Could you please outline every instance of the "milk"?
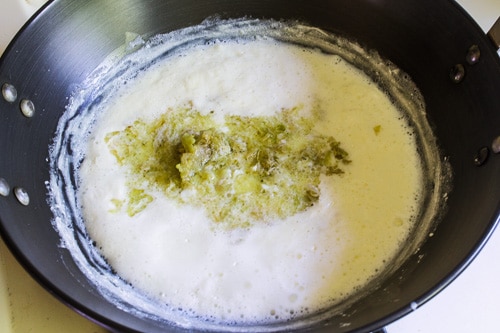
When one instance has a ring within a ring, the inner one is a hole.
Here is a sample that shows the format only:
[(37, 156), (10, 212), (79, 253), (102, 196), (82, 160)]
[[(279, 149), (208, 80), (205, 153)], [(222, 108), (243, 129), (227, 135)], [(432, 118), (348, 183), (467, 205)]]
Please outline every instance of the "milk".
[[(265, 39), (252, 41), (221, 41), (207, 45), (194, 46), (156, 65), (119, 89), (119, 93), (107, 103), (86, 145), (85, 159), (79, 170), (80, 186), (78, 190), (84, 223), (90, 236), (116, 273), (138, 289), (172, 309), (222, 323), (245, 323), (283, 321), (321, 310), (352, 295), (377, 276), (396, 255), (414, 225), (423, 189), (421, 163), (413, 133), (406, 120), (383, 91), (363, 73), (338, 56), (290, 44)], [(344, 175), (322, 178), (318, 203), (304, 212), (270, 223), (253, 225), (249, 230), (222, 230), (215, 227), (200, 207), (180, 204), (151, 189), (154, 200), (146, 209), (133, 217), (113, 210), (112, 199), (125, 198), (127, 173), (111, 154), (104, 138), (109, 132), (122, 130), (138, 119), (153, 120), (167, 110), (188, 103), (204, 114), (214, 110), (214, 118), (230, 114), (246, 116), (269, 115), (300, 104), (304, 117), (320, 109), (317, 131), (334, 136), (350, 154), (351, 164), (344, 168)]]

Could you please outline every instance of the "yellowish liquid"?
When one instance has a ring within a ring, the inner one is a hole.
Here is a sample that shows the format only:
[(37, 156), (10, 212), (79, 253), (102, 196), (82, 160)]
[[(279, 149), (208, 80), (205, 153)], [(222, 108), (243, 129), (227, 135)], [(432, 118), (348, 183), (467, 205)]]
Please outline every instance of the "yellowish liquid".
[[(316, 311), (348, 297), (372, 280), (397, 253), (412, 228), (422, 192), (421, 166), (414, 138), (402, 115), (391, 103), (388, 98), (367, 76), (338, 57), (278, 42), (254, 41), (245, 43), (229, 42), (191, 48), (182, 56), (170, 58), (131, 83), (111, 102), (96, 126), (89, 142), (86, 158), (80, 170), (83, 216), (89, 233), (117, 273), (137, 287), (174, 308), (222, 322), (264, 322), (287, 319)], [(335, 137), (350, 154), (351, 163), (340, 177), (322, 177), (320, 201), (309, 209), (286, 219), (263, 225), (255, 225), (249, 230), (222, 231), (213, 228), (201, 208), (187, 205), (180, 206), (160, 193), (154, 193), (154, 201), (143, 211), (132, 217), (115, 209), (113, 199), (125, 198), (127, 173), (116, 162), (104, 140), (109, 132), (123, 129), (138, 118), (153, 120), (166, 110), (190, 103), (201, 112), (215, 111), (215, 115), (233, 114), (246, 116), (269, 115), (286, 108), (303, 105), (303, 116), (320, 109), (319, 131)]]

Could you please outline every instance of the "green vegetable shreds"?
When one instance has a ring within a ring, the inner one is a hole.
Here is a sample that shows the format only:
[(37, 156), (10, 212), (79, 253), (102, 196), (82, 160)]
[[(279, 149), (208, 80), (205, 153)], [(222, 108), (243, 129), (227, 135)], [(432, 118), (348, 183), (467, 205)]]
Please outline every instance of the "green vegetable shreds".
[(204, 208), (212, 221), (228, 229), (249, 227), (255, 223), (285, 218), (307, 209), (319, 199), (320, 174), (331, 175), (344, 173), (340, 166), (350, 163), (348, 154), (333, 137), (318, 134), (314, 130), (314, 118), (299, 117), (298, 108), (283, 110), (272, 116), (260, 116), (250, 117), (230, 115), (217, 122), (212, 113), (203, 114), (189, 106), (180, 108), (170, 109), (152, 122), (138, 120), (123, 130), (109, 133), (104, 140), (120, 165), (128, 169), (128, 197), (124, 200), (113, 199), (114, 212), (125, 210), (131, 217), (140, 212), (153, 200), (153, 192), (159, 190), (168, 197), (181, 203)]

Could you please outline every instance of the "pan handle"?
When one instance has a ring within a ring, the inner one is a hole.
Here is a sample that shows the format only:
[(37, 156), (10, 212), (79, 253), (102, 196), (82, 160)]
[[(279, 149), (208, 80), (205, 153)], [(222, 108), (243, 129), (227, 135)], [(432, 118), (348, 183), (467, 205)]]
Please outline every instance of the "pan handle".
[(488, 32), (487, 34), (489, 38), (490, 38), (497, 50), (499, 50), (500, 48), (500, 17), (499, 17)]

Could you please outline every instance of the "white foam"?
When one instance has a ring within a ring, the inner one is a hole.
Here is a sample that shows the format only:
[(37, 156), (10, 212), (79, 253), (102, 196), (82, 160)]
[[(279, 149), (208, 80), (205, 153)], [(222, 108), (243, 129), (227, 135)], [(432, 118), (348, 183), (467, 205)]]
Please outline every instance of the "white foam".
[[(412, 231), (425, 193), (425, 177), (417, 147), (428, 129), (418, 121), (416, 132), (402, 106), (410, 108), (414, 118), (424, 117), (420, 99), (393, 104), (386, 94), (371, 79), (348, 63), (366, 52), (357, 46), (318, 30), (301, 25), (239, 20), (226, 22), (208, 22), (204, 25), (154, 39), (142, 50), (126, 58), (117, 66), (112, 62), (102, 67), (73, 98), (61, 120), (51, 156), (52, 171), (50, 189), (55, 216), (54, 225), (61, 235), (63, 246), (69, 249), (82, 270), (97, 284), (104, 295), (119, 306), (137, 314), (175, 322), (184, 327), (196, 326), (221, 329), (229, 323), (250, 325), (280, 322), (284, 325), (297, 325), (286, 321), (335, 304), (361, 289), (387, 268), (385, 264), (397, 257), (401, 245)], [(144, 211), (132, 219), (125, 214), (110, 214), (110, 199), (125, 196), (125, 176), (104, 144), (104, 136), (111, 131), (122, 129), (138, 117), (153, 119), (166, 109), (188, 103), (204, 113), (215, 109), (217, 114), (264, 115), (301, 104), (305, 113), (317, 107), (325, 111), (319, 130), (338, 139), (349, 152), (353, 162), (342, 177), (322, 179), (320, 202), (311, 209), (283, 221), (254, 227), (248, 232), (215, 232), (201, 210), (191, 207), (179, 207), (159, 193), (154, 193), (155, 201)], [(403, 89), (399, 86), (406, 76), (372, 54), (365, 54), (397, 86), (392, 93)], [(285, 41), (295, 40), (335, 49), (340, 56), (272, 40), (277, 37)], [(155, 64), (144, 73), (143, 66), (165, 54), (166, 50), (171, 50), (163, 65)], [(80, 239), (75, 239), (74, 224), (84, 231)], [(121, 277), (113, 275), (101, 252)], [(381, 133), (376, 134), (373, 128), (381, 124)], [(97, 242), (99, 251), (92, 246), (92, 240)], [(70, 181), (77, 171), (76, 184)], [(238, 40), (222, 37), (238, 35)], [(69, 145), (72, 149), (70, 155), (65, 148)], [(133, 287), (122, 281), (120, 277), (131, 283)], [(428, 154), (435, 158), (436, 150)]]

